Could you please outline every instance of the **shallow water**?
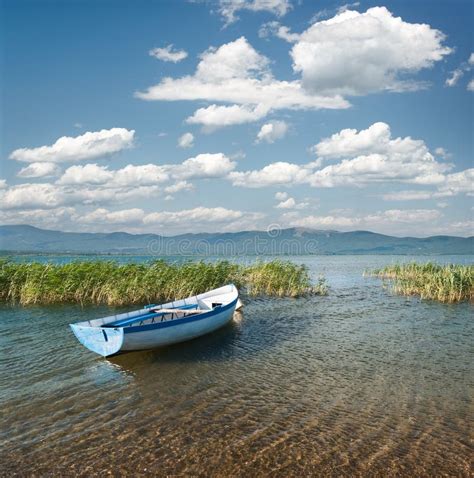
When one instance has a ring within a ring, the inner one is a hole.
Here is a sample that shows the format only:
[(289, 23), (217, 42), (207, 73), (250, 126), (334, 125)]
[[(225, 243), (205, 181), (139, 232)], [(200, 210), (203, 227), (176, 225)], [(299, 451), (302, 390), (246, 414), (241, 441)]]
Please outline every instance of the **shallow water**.
[[(70, 306), (13, 308), (0, 308), (0, 371), (1, 447), (0, 468), (2, 475), (100, 475), (201, 476), (259, 477), (264, 476), (471, 476), (474, 418), (474, 326), (472, 304), (445, 305), (395, 296), (381, 286), (379, 279), (362, 277), (363, 270), (410, 258), (383, 256), (328, 256), (295, 258), (308, 264), (315, 277), (324, 272), (330, 286), (329, 296), (299, 299), (258, 299), (249, 301), (230, 325), (209, 336), (160, 350), (130, 353), (105, 361), (80, 346), (66, 324), (110, 313), (110, 308)], [(472, 257), (434, 257), (438, 262), (472, 262)]]

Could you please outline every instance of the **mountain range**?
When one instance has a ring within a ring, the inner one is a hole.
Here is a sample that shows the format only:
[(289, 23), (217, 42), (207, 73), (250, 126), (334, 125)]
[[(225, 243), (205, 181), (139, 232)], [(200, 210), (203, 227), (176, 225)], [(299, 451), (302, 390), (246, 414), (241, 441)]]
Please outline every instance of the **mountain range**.
[(261, 255), (342, 254), (411, 254), (415, 255), (442, 254), (474, 254), (474, 237), (436, 236), (423, 238), (407, 237), (396, 237), (365, 231), (340, 232), (331, 230), (317, 230), (298, 228), (281, 229), (268, 231), (246, 231), (240, 232), (183, 234), (171, 237), (154, 234), (131, 234), (123, 232), (101, 233), (66, 232), (42, 229), (27, 225), (2, 225), (0, 229), (0, 251), (5, 252), (117, 254), (146, 254), (163, 256), (172, 255)]

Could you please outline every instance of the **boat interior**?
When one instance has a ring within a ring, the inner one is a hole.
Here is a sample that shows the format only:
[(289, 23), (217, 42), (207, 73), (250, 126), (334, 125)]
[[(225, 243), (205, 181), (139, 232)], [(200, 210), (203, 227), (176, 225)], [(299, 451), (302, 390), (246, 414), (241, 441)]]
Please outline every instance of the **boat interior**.
[(162, 305), (149, 304), (145, 306), (141, 314), (123, 318), (106, 323), (101, 326), (104, 328), (129, 327), (147, 325), (174, 320), (205, 313), (223, 305), (223, 302), (218, 300), (219, 296), (200, 299), (196, 297), (178, 301)]
[[(233, 283), (225, 286), (194, 296), (162, 304), (150, 304), (141, 309), (76, 323), (75, 326), (106, 328), (131, 327), (170, 321), (193, 315), (203, 314), (219, 307), (227, 305), (234, 300), (238, 299), (238, 292)], [(236, 308), (240, 307), (242, 303), (238, 302)]]

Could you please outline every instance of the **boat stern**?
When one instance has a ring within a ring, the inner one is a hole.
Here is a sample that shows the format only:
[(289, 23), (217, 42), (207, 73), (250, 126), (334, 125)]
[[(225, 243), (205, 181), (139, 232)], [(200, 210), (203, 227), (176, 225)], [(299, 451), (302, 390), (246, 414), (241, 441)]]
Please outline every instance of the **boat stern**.
[(122, 346), (123, 342), (124, 333), (122, 328), (107, 328), (86, 326), (74, 324), (69, 324), (74, 334), (81, 344), (90, 350), (104, 357), (113, 355), (119, 352)]

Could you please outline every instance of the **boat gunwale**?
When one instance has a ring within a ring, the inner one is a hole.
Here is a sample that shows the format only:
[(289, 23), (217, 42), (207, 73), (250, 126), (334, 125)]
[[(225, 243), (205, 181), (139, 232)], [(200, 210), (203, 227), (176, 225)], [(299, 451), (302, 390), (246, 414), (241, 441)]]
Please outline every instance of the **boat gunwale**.
[[(127, 312), (112, 315), (98, 318), (92, 319), (71, 323), (69, 325), (74, 325), (93, 328), (104, 328), (115, 329), (122, 328), (124, 329), (129, 327), (116, 326), (112, 327), (107, 327), (107, 325), (120, 317), (127, 318), (125, 317), (134, 318), (129, 314), (138, 314), (134, 317), (138, 318), (143, 311), (149, 307), (145, 306), (144, 308), (134, 310)], [(192, 299), (198, 300), (213, 297), (210, 293), (220, 291), (227, 288), (231, 289), (227, 293), (235, 293), (238, 301), (239, 296), (239, 292), (235, 284), (231, 283), (193, 296), (186, 297), (182, 299), (176, 299), (173, 301), (156, 305), (156, 311), (159, 312), (159, 307), (163, 307), (169, 304), (171, 305), (175, 303)], [(96, 324), (91, 323), (99, 321), (103, 322)], [(173, 319), (173, 321), (178, 320), (182, 320), (180, 319)], [(211, 312), (215, 309), (212, 309), (208, 312)], [(225, 304), (224, 308), (229, 304)], [(145, 324), (149, 326), (153, 324)], [(217, 296), (222, 294), (216, 294)], [(202, 315), (202, 313), (197, 315)]]

